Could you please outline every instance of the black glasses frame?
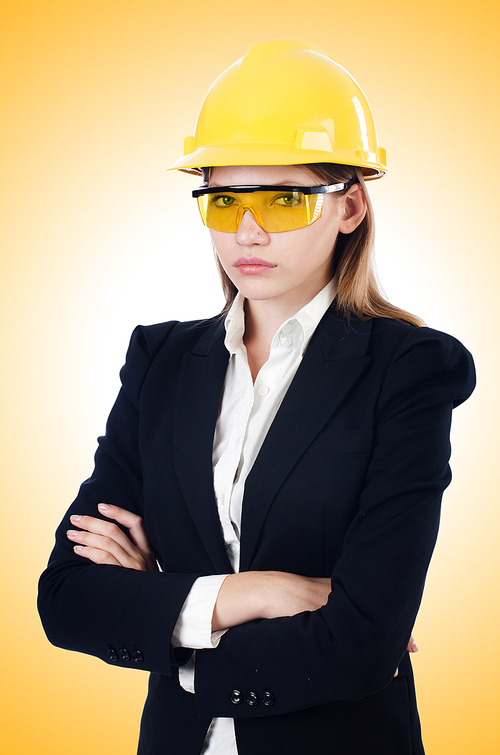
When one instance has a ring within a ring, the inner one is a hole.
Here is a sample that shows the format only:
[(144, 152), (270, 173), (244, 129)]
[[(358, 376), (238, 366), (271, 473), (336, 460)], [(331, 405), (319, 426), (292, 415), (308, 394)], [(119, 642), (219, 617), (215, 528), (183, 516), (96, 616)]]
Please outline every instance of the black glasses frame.
[(192, 197), (196, 198), (202, 195), (209, 194), (229, 192), (234, 193), (252, 193), (258, 191), (273, 191), (300, 192), (307, 195), (340, 192), (349, 186), (350, 182), (328, 185), (324, 185), (308, 187), (302, 186), (274, 185), (244, 185), (216, 187), (201, 187), (192, 191)]

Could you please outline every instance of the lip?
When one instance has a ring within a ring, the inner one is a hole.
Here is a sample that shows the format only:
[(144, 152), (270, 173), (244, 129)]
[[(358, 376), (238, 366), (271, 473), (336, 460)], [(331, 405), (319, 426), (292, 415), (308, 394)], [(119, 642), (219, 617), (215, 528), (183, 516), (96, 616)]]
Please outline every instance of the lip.
[(232, 264), (237, 269), (238, 273), (245, 275), (259, 275), (277, 267), (277, 265), (267, 261), (258, 257), (253, 256), (251, 257), (241, 257)]
[(257, 273), (277, 267), (277, 265), (255, 256), (250, 257), (241, 257), (233, 263), (233, 267), (237, 268), (239, 272), (250, 273)]

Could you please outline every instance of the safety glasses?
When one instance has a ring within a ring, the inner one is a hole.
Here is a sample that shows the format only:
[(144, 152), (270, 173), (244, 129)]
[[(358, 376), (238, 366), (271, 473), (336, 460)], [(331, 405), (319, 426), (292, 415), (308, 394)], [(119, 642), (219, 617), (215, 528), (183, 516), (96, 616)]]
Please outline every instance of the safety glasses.
[(294, 230), (306, 227), (315, 222), (321, 215), (324, 199), (324, 194), (338, 192), (349, 186), (348, 182), (310, 187), (274, 185), (248, 185), (202, 188), (193, 191), (192, 196), (197, 199), (200, 212), (204, 225), (213, 230), (236, 234), (244, 213), (248, 210), (262, 229), (269, 233), (276, 233)]

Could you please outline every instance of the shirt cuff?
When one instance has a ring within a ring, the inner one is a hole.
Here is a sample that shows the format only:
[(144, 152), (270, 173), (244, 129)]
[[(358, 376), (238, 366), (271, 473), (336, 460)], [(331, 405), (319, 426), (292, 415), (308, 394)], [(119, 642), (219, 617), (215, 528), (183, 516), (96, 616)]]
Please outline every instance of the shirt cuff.
[(208, 649), (217, 647), (222, 636), (227, 630), (211, 632), (213, 612), (220, 588), (228, 574), (200, 577), (195, 581), (184, 603), (173, 632), (171, 641), (174, 646), (198, 649)]

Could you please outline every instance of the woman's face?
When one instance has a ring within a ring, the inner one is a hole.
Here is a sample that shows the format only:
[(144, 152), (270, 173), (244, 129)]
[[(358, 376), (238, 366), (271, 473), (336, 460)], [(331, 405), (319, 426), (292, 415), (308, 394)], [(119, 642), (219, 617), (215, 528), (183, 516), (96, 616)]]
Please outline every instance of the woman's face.
[[(260, 227), (250, 212), (246, 210), (236, 233), (229, 233), (209, 230), (218, 257), (225, 272), (240, 292), (250, 301), (266, 300), (300, 308), (310, 301), (331, 279), (333, 251), (339, 231), (349, 233), (361, 220), (365, 212), (352, 228), (353, 201), (349, 197), (357, 194), (357, 204), (365, 207), (361, 189), (356, 185), (341, 199), (332, 194), (325, 194), (321, 217), (309, 226), (296, 230), (277, 233), (268, 233)], [(209, 186), (252, 185), (281, 185), (310, 186), (322, 184), (320, 180), (306, 168), (299, 166), (234, 166), (212, 168)]]

